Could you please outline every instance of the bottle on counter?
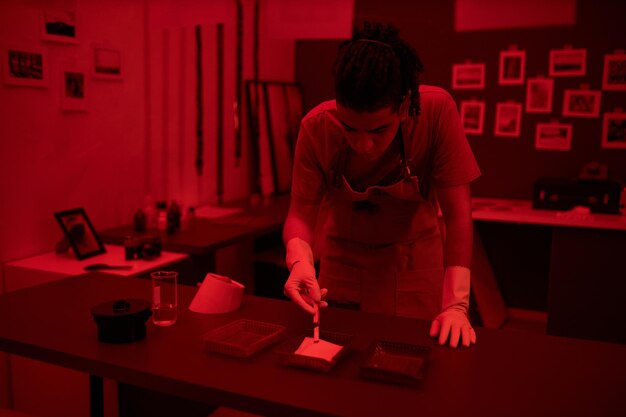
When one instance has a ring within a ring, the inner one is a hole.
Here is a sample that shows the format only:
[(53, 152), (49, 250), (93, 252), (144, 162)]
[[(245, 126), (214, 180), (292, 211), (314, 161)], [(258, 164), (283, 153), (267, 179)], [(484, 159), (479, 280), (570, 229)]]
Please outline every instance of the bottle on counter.
[(158, 201), (155, 206), (156, 210), (156, 229), (160, 231), (167, 231), (167, 203), (164, 201)]
[(156, 214), (155, 205), (153, 199), (151, 195), (146, 195), (144, 202), (143, 212), (145, 216), (146, 231), (152, 230), (156, 230)]
[(181, 212), (179, 204), (174, 199), (170, 205), (168, 209), (167, 216), (167, 233), (172, 234), (179, 230), (181, 226)]

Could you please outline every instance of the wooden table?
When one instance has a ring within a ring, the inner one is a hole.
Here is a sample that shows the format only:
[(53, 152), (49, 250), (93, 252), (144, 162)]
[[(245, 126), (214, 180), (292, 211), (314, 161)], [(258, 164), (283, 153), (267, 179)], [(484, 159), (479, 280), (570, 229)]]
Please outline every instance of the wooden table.
[[(126, 345), (109, 345), (98, 342), (89, 309), (100, 302), (123, 297), (149, 298), (151, 282), (141, 279), (91, 273), (0, 296), (0, 345), (0, 349), (89, 373), (95, 381), (103, 377), (192, 400), (273, 416), (397, 416), (401, 415), (458, 416), (611, 416), (624, 415), (623, 395), (626, 384), (626, 346), (517, 332), (477, 329), (478, 344), (471, 348), (453, 349), (439, 346), (427, 336), (429, 322), (329, 308), (322, 315), (323, 328), (355, 335), (351, 353), (328, 374), (283, 367), (275, 350), (269, 348), (246, 361), (204, 352), (201, 337), (209, 330), (239, 318), (247, 318), (287, 325), (287, 336), (299, 333), (310, 325), (310, 319), (290, 302), (247, 296), (238, 312), (221, 315), (202, 315), (191, 312), (186, 308), (196, 291), (190, 287), (179, 287), (179, 321), (172, 327), (158, 328), (149, 323), (146, 340)], [(378, 339), (432, 346), (431, 362), (425, 380), (416, 388), (402, 387), (364, 380), (358, 377), (358, 366), (369, 343)]]
[[(209, 272), (215, 272), (215, 252), (230, 245), (259, 237), (269, 233), (281, 230), (288, 212), (290, 199), (288, 195), (277, 195), (266, 198), (256, 206), (251, 206), (247, 203), (239, 203), (245, 210), (236, 214), (215, 218), (198, 218), (191, 220), (186, 230), (180, 230), (173, 234), (168, 234), (163, 231), (149, 231), (150, 235), (156, 233), (161, 237), (162, 245), (164, 250), (189, 254), (194, 264), (196, 281), (200, 280)], [(128, 235), (142, 235), (135, 232), (133, 225), (125, 225), (104, 230), (98, 232), (104, 243), (122, 244)]]
[[(623, 260), (626, 248), (626, 215), (585, 213), (569, 211), (541, 210), (533, 209), (531, 201), (518, 200), (474, 198), (472, 202), (475, 227), (475, 255), (482, 255), (489, 244), (494, 252), (492, 258), (500, 264), (502, 276), (500, 282), (515, 281), (518, 289), (537, 294), (543, 291), (547, 298), (545, 302), (548, 315), (547, 329), (549, 334), (556, 335), (626, 343), (626, 315), (622, 308), (626, 291), (626, 271)], [(531, 275), (545, 275), (543, 289), (537, 277)], [(496, 301), (489, 303), (495, 306), (494, 311), (498, 311), (501, 303)], [(539, 259), (535, 268), (532, 263), (535, 257)]]

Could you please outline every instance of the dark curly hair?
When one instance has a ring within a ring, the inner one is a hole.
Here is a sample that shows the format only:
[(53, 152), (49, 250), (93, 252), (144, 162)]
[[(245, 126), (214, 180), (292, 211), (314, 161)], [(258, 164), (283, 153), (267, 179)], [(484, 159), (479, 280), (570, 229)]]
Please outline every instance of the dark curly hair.
[(415, 50), (407, 43), (399, 37), (399, 30), (389, 24), (365, 22), (362, 29), (355, 28), (352, 39), (340, 44), (333, 71), (337, 103), (357, 111), (372, 112), (390, 105), (397, 112), (407, 92), (411, 91), (411, 101), (408, 114), (412, 116), (420, 114), (419, 91), (419, 75), (423, 70), (423, 65)]

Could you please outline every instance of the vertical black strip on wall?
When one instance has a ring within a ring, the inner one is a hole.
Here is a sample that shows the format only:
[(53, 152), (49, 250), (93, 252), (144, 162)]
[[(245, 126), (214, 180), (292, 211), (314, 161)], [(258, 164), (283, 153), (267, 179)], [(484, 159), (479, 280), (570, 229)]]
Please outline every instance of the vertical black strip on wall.
[(237, 14), (236, 69), (236, 95), (234, 105), (235, 129), (235, 145), (234, 149), (235, 153), (235, 165), (239, 167), (242, 151), (242, 138), (241, 129), (242, 111), (241, 107), (242, 99), (243, 69), (243, 24), (244, 14), (242, 0), (236, 0)]
[(275, 151), (273, 132), (272, 126), (270, 102), (269, 96), (268, 85), (265, 81), (262, 84), (263, 88), (265, 108), (266, 122), (266, 128), (268, 139), (270, 161), (271, 163), (274, 187), (274, 192), (277, 193), (279, 192), (279, 185), (277, 165)]
[(196, 24), (195, 28), (196, 50), (196, 129), (197, 146), (196, 151), (196, 169), (198, 177), (203, 175), (203, 96), (202, 91), (203, 87), (202, 76), (202, 39), (201, 26)]
[(259, 0), (254, 0), (253, 25), (253, 89), (254, 93), (253, 102), (253, 122), (250, 129), (251, 133), (252, 144), (251, 151), (252, 149), (251, 160), (255, 162), (251, 170), (253, 189), (253, 193), (261, 194), (262, 191), (260, 170), (259, 131), (259, 121), (260, 117), (259, 100), (259, 52), (260, 48), (259, 43), (259, 35), (260, 37), (259, 25), (260, 9)]
[(217, 101), (216, 105), (217, 115), (217, 133), (216, 137), (217, 141), (217, 191), (216, 191), (218, 203), (222, 202), (224, 187), (224, 139), (223, 135), (224, 125), (223, 121), (224, 115), (224, 28), (224, 23), (217, 23), (217, 84), (216, 89), (217, 93), (216, 97)]
[(292, 123), (292, 118), (290, 105), (289, 92), (289, 84), (282, 84), (283, 98), (285, 106), (285, 115), (286, 119), (287, 133), (285, 138), (287, 142), (288, 148), (291, 156), (293, 157), (295, 151), (294, 147), (295, 141), (293, 128)]

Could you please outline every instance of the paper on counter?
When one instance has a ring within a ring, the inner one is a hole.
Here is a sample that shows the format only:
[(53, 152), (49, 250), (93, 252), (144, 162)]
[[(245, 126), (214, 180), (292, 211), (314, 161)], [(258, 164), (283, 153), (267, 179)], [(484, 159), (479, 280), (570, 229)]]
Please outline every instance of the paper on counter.
[(315, 343), (313, 338), (309, 337), (306, 337), (294, 353), (299, 355), (319, 358), (331, 362), (337, 353), (341, 352), (342, 346), (331, 343), (320, 339), (318, 343)]
[(195, 209), (195, 213), (196, 217), (201, 218), (217, 218), (240, 213), (245, 210), (242, 208), (217, 207), (215, 206), (203, 206)]

